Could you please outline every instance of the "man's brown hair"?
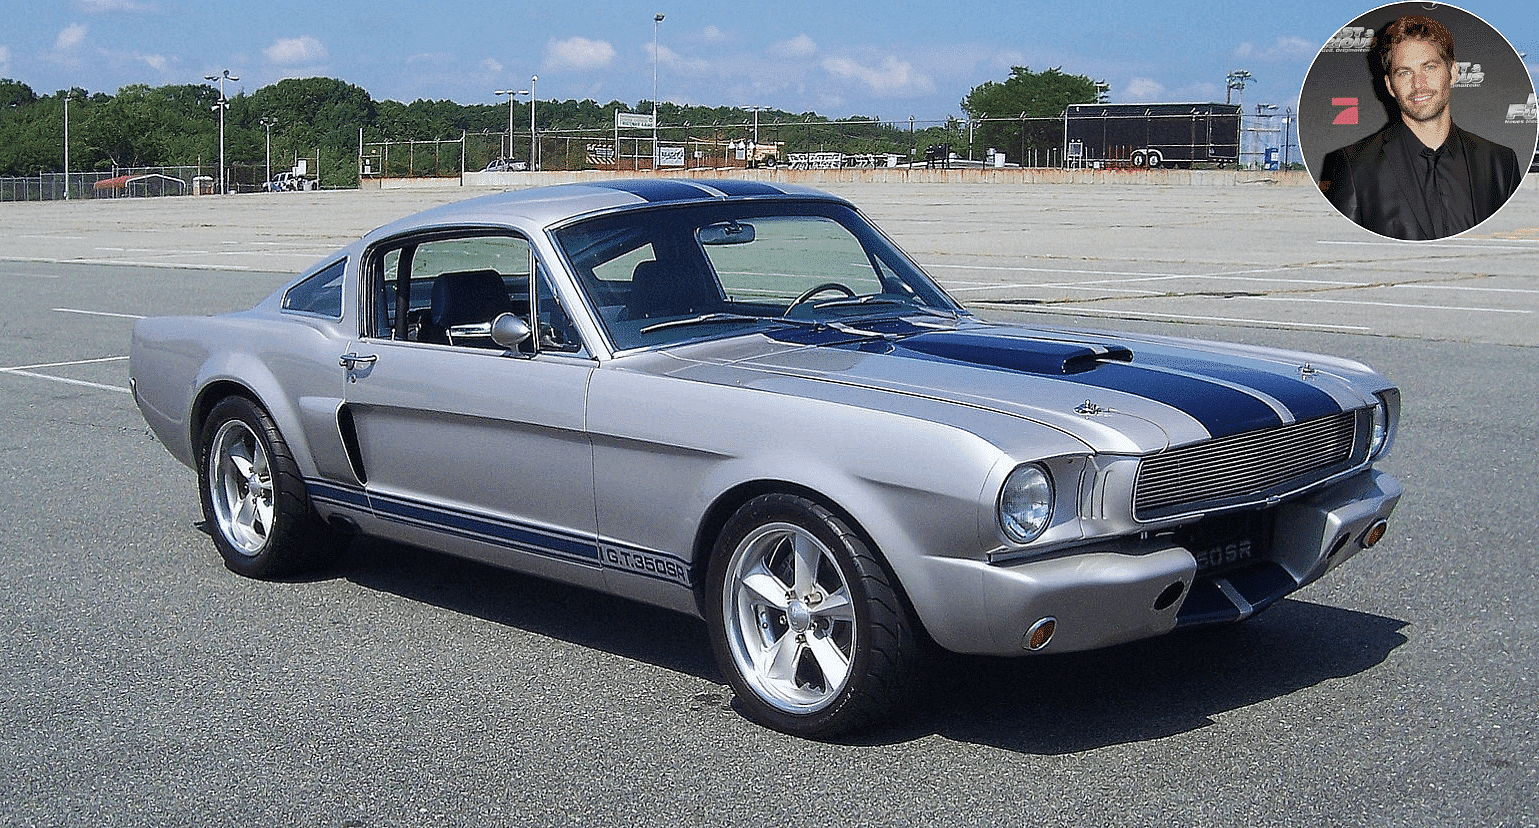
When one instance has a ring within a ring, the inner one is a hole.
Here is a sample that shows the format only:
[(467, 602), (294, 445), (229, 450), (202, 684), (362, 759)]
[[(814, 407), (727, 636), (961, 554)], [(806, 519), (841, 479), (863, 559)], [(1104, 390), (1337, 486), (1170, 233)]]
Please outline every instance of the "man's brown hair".
[(1377, 54), (1385, 76), (1389, 76), (1392, 56), (1395, 47), (1405, 40), (1422, 40), (1434, 43), (1444, 61), (1450, 64), (1454, 63), (1454, 42), (1451, 34), (1443, 24), (1431, 18), (1417, 15), (1407, 15), (1395, 20), (1378, 33), (1374, 49)]

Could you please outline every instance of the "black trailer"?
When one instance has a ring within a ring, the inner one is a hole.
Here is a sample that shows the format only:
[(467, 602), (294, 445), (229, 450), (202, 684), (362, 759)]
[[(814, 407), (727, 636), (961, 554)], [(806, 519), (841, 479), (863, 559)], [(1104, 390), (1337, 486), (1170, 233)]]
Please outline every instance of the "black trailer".
[(1066, 143), (1065, 154), (1071, 166), (1191, 167), (1195, 163), (1222, 165), (1238, 163), (1241, 109), (1239, 105), (1212, 103), (1154, 103), (1150, 104), (1073, 104), (1065, 112)]

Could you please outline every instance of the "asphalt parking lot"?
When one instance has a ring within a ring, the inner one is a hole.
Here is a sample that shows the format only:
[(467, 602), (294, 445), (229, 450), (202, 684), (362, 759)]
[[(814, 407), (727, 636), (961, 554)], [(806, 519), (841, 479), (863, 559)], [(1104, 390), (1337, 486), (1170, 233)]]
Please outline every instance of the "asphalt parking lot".
[(1539, 182), (1531, 178), (1504, 212), (1470, 236), (1429, 244), (1385, 243), (1330, 214), (1319, 195), (1299, 186), (829, 185), (855, 202), (982, 316), (1178, 334), (1323, 351), (1365, 360), (1402, 385), (1406, 415), (1390, 468), (1407, 486), (1386, 542), (1246, 624), (1040, 660), (937, 659), (928, 692), (890, 729), (832, 745), (794, 739), (747, 723), (711, 662), (703, 624), (690, 618), (417, 550), (360, 540), (320, 577), (280, 584), (245, 580), (225, 570), (200, 524), (194, 477), (152, 439), (126, 391), (127, 336), (135, 317), (247, 307), (323, 254), (378, 224), (427, 205), (477, 194), (460, 190), (272, 194), (112, 203), (0, 204), (0, 435), (0, 631), (0, 806), (6, 826), (105, 825), (525, 826), (530, 825), (1150, 825), (1539, 826), (1539, 566), (1534, 401), (1539, 398)]

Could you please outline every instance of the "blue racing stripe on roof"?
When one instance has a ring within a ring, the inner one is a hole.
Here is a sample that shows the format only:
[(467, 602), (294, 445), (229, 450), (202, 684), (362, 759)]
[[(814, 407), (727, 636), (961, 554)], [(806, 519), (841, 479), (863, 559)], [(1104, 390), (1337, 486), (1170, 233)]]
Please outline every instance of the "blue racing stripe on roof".
[(712, 197), (713, 193), (691, 182), (660, 179), (640, 179), (636, 180), (598, 183), (593, 186), (618, 190), (632, 194), (651, 202), (688, 201), (700, 200)]
[(712, 180), (705, 185), (731, 196), (783, 195), (784, 191), (776, 187), (761, 182), (738, 180)]

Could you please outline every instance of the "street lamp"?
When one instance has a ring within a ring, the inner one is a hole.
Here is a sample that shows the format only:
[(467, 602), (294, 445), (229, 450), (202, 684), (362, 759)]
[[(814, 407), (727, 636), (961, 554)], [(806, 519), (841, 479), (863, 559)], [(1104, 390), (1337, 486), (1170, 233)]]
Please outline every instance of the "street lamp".
[(1244, 132), (1243, 121), (1244, 116), (1243, 101), (1243, 93), (1247, 80), (1253, 79), (1253, 75), (1245, 69), (1237, 69), (1229, 73), (1226, 78), (1226, 104), (1230, 103), (1230, 91), (1239, 91), (1239, 103), (1237, 131), (1237, 156), (1236, 161), (1237, 167), (1243, 167), (1243, 149), (1242, 145)]
[(264, 117), (259, 121), (264, 127), (266, 131), (266, 182), (264, 187), (271, 191), (272, 186), (271, 163), (271, 127), (276, 123), (276, 119), (269, 117)]
[(69, 103), (73, 95), (73, 91), (65, 93), (63, 101), (64, 106), (63, 121), (63, 154), (64, 176), (64, 197), (66, 201), (71, 198), (69, 177), (70, 167), (69, 115)]
[(1226, 104), (1231, 102), (1229, 91), (1239, 91), (1239, 102), (1243, 110), (1243, 91), (1246, 85), (1246, 81), (1253, 79), (1254, 76), (1246, 70), (1238, 69), (1228, 73), (1226, 80)]
[(750, 110), (754, 113), (753, 130), (753, 149), (749, 152), (750, 165), (753, 166), (753, 159), (758, 156), (759, 148), (759, 112), (770, 108), (765, 106), (750, 106), (745, 108)]
[(226, 178), (225, 141), (225, 111), (228, 107), (228, 100), (225, 94), (224, 84), (225, 80), (238, 81), (238, 77), (230, 74), (229, 69), (224, 69), (221, 75), (204, 76), (206, 80), (219, 83), (220, 96), (218, 103), (212, 108), (219, 113), (219, 129), (220, 133), (219, 144), (220, 155), (219, 184), (221, 194), (228, 194)]
[(1290, 159), (1290, 147), (1292, 139), (1293, 119), (1293, 111), (1291, 107), (1285, 107), (1284, 128), (1284, 137), (1282, 167), (1284, 170), (1289, 169)]
[(535, 117), (535, 105), (538, 76), (534, 75), (531, 79), (531, 89), (529, 93), (530, 107), (531, 154), (528, 167), (532, 171), (538, 171), (538, 142), (536, 134)]
[(653, 60), (654, 68), (652, 104), (653, 158), (652, 166), (655, 173), (658, 166), (658, 149), (657, 105), (658, 87), (658, 69), (659, 57), (658, 34), (659, 24), (664, 20), (665, 15), (657, 12), (654, 16), (654, 41)]
[(509, 90), (494, 90), (494, 94), (499, 96), (506, 95), (508, 99), (509, 110), (508, 119), (508, 145), (506, 159), (511, 162), (514, 156), (513, 139), (513, 117), (514, 101), (517, 95), (529, 95), (529, 90)]

